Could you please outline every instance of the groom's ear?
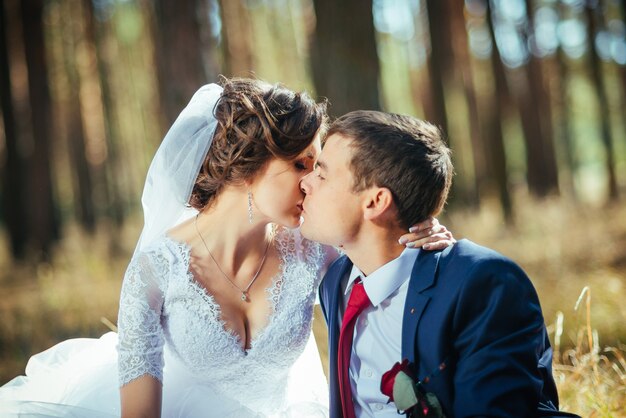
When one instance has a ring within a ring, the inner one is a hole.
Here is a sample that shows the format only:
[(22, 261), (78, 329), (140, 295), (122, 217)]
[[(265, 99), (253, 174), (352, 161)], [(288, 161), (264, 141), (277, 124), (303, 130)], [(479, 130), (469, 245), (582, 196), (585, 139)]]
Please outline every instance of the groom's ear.
[(384, 187), (373, 187), (366, 191), (366, 198), (364, 202), (364, 219), (369, 220), (375, 220), (389, 215), (392, 210), (394, 204), (393, 200), (393, 196), (390, 190)]

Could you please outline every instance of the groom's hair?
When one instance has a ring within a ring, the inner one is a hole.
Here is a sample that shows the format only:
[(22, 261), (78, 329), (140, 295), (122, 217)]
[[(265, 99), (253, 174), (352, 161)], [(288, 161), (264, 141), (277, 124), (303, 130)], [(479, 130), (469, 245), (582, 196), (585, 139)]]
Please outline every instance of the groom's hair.
[(442, 209), (446, 201), (452, 180), (453, 168), (450, 157), (450, 150), (444, 142), (441, 130), (432, 124), (414, 117), (375, 111), (353, 111), (339, 118), (330, 126), (327, 136), (338, 134), (351, 139), (352, 156), (350, 166), (354, 181), (353, 190), (358, 192), (373, 186), (384, 187), (391, 191), (397, 209), (400, 226), (406, 228), (438, 214)]

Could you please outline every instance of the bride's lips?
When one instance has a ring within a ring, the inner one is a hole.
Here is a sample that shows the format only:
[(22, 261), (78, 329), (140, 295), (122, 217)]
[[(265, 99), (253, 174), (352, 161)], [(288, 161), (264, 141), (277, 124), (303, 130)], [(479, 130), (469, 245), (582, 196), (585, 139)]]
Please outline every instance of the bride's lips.
[(297, 204), (298, 209), (302, 212), (304, 211), (303, 204), (301, 203), (299, 204)]

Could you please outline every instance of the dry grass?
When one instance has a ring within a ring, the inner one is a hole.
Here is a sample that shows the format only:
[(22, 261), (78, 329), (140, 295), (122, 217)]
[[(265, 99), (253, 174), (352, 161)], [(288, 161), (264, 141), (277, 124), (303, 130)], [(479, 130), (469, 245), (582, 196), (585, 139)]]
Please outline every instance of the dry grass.
[(626, 395), (626, 346), (600, 348), (598, 332), (592, 328), (591, 319), (591, 290), (585, 286), (576, 304), (576, 310), (583, 310), (581, 303), (584, 299), (584, 307), (586, 324), (578, 329), (576, 346), (561, 352), (561, 338), (563, 331), (563, 315), (559, 312), (554, 329), (554, 375), (558, 385), (561, 398), (561, 407), (565, 410), (575, 411), (583, 416), (596, 417), (619, 417), (625, 415)]
[[(622, 344), (626, 339), (626, 257), (626, 207), (617, 206), (599, 209), (579, 208), (560, 201), (547, 201), (542, 203), (527, 203), (517, 208), (516, 227), (505, 227), (497, 212), (487, 207), (478, 212), (449, 211), (442, 221), (455, 233), (456, 238), (467, 237), (480, 244), (493, 248), (517, 261), (530, 276), (538, 291), (555, 350), (554, 371), (561, 397), (562, 407), (586, 417), (626, 417), (626, 349)], [(74, 337), (96, 337), (109, 330), (100, 318), (116, 322), (119, 291), (124, 271), (138, 234), (137, 222), (123, 230), (113, 233), (105, 227), (93, 238), (86, 237), (76, 229), (71, 228), (49, 264), (12, 266), (7, 262), (8, 258), (0, 235), (0, 381), (0, 385), (23, 371), (27, 358), (63, 339)], [(323, 321), (319, 313), (316, 317), (315, 331), (323, 353), (325, 344)], [(583, 288), (588, 288), (576, 310), (576, 303)]]
[[(105, 232), (107, 228), (103, 226), (101, 231), (93, 237), (86, 236), (75, 228), (69, 228), (64, 239), (53, 255), (50, 263), (12, 265), (6, 262), (8, 258), (5, 247), (0, 250), (0, 330), (0, 385), (18, 374), (23, 374), (26, 362), (31, 355), (41, 351), (64, 339), (79, 337), (97, 337), (109, 330), (101, 318), (116, 322), (121, 280), (132, 249), (133, 236), (137, 236), (136, 227), (113, 234)], [(132, 243), (125, 246), (119, 243)]]

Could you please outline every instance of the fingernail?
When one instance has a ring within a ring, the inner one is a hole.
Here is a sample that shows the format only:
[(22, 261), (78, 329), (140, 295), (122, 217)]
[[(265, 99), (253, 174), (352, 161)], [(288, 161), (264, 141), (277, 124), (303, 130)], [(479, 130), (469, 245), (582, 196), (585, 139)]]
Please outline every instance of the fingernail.
[(424, 244), (422, 248), (426, 250), (429, 250), (431, 247), (431, 245), (429, 244)]
[(399, 242), (399, 244), (403, 245), (408, 242), (408, 238), (404, 237), (403, 237), (401, 238), (400, 238), (398, 242)]
[(412, 248), (416, 245), (415, 244), (414, 242), (410, 242), (406, 244), (406, 247), (408, 248)]
[(419, 227), (415, 226), (409, 228), (409, 232), (412, 233), (419, 231)]

